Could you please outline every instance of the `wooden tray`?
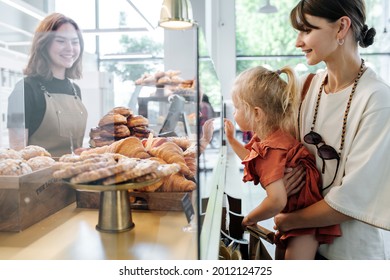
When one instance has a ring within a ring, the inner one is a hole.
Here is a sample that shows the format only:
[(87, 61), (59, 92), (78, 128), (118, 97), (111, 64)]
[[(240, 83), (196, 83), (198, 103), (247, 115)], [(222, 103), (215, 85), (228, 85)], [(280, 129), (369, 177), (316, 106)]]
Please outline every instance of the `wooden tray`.
[(60, 180), (52, 179), (53, 168), (47, 168), (22, 176), (0, 176), (0, 231), (20, 231), (34, 224), (65, 207), (76, 200), (75, 190), (65, 184)]

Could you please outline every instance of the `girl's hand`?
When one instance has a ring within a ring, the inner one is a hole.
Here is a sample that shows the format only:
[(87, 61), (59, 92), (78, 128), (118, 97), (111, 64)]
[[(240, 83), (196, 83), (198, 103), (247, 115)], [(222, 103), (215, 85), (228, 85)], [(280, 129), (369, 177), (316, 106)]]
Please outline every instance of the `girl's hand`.
[(247, 217), (249, 216), (245, 216), (242, 222), (243, 229), (244, 228), (248, 227), (246, 226), (254, 225), (257, 223), (252, 221)]
[(235, 128), (233, 123), (229, 120), (225, 118), (224, 121), (224, 128), (226, 136), (228, 140), (231, 139), (233, 139), (235, 136)]
[(295, 194), (299, 192), (305, 184), (305, 174), (306, 176), (305, 170), (302, 166), (298, 166), (295, 168), (288, 168), (285, 170), (285, 174), (283, 178), (283, 182), (285, 186), (287, 194), (287, 196), (290, 196)]
[(206, 120), (202, 127), (202, 138), (208, 143), (210, 143), (213, 136), (214, 128), (214, 126), (213, 119), (210, 119)]

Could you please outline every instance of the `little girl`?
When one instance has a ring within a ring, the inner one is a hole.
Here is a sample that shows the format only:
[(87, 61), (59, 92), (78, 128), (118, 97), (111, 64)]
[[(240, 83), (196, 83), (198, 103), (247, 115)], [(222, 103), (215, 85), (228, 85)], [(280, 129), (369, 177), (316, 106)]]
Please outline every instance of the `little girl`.
[[(320, 188), (320, 175), (317, 169), (314, 156), (295, 138), (297, 134), (296, 123), (297, 110), (300, 100), (300, 94), (294, 72), (289, 66), (275, 72), (262, 67), (254, 67), (243, 72), (236, 78), (232, 92), (232, 99), (235, 110), (234, 119), (242, 131), (254, 131), (253, 137), (244, 147), (234, 136), (234, 124), (226, 118), (224, 123), (227, 140), (244, 165), (244, 182), (253, 181), (256, 186), (259, 182), (266, 191), (266, 198), (243, 219), (242, 224), (245, 227), (270, 218), (281, 212), (289, 212), (306, 207), (322, 199)], [(308, 228), (279, 233), (275, 241), (278, 249), (285, 248), (284, 259), (314, 259), (318, 245), (324, 243), (331, 243), (334, 238), (341, 235), (339, 225), (321, 228)], [(283, 180), (285, 168), (293, 168), (299, 165), (305, 167), (305, 185), (299, 192), (288, 197)], [(283, 72), (287, 75), (287, 82), (280, 77)]]

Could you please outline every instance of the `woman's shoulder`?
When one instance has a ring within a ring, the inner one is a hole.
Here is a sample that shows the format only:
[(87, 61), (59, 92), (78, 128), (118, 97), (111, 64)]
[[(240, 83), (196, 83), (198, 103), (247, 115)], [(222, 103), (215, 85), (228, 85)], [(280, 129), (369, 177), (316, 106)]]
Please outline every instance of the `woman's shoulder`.
[(388, 83), (381, 77), (380, 77), (378, 73), (372, 69), (373, 68), (368, 67), (365, 72), (361, 78), (365, 87), (372, 87), (373, 89), (380, 90), (389, 91), (390, 87), (389, 83)]
[(362, 77), (360, 82), (357, 88), (357, 95), (367, 100), (376, 100), (378, 104), (382, 106), (386, 106), (386, 107), (390, 106), (390, 85), (383, 79), (371, 68), (367, 68), (367, 69)]

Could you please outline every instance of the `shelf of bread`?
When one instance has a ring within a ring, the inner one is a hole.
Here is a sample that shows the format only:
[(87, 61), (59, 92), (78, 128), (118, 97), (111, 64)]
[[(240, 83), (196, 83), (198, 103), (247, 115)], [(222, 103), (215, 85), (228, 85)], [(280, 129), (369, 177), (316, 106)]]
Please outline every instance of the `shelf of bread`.
[(134, 82), (138, 86), (149, 86), (158, 88), (152, 95), (163, 96), (169, 96), (175, 94), (185, 97), (194, 97), (196, 92), (196, 84), (194, 79), (185, 79), (180, 76), (181, 72), (177, 70), (169, 70), (167, 71), (158, 71), (155, 73), (145, 73), (138, 79)]

